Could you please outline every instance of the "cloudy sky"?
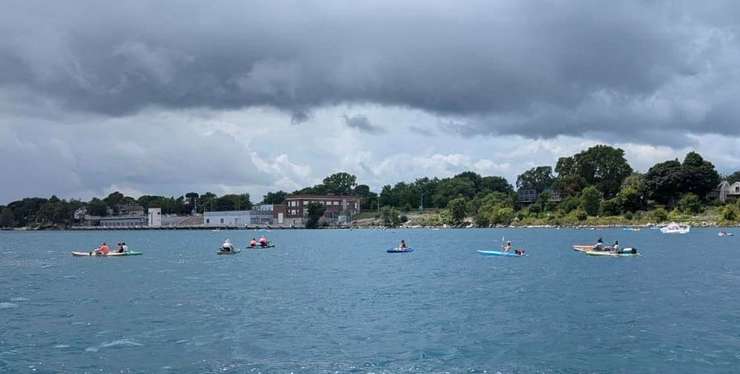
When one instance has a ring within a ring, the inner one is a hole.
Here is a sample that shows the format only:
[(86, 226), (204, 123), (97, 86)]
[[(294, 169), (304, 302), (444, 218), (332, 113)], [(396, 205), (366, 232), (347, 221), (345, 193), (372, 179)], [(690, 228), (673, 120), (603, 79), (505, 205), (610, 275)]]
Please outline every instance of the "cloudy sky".
[(89, 197), (119, 190), (126, 193), (179, 195), (189, 191), (248, 192), (257, 200), (268, 190), (292, 190), (316, 183), (332, 172), (347, 170), (372, 187), (423, 176), (449, 176), (464, 170), (507, 177), (512, 183), (520, 172), (602, 142), (624, 148), (632, 165), (643, 171), (655, 162), (682, 156), (689, 150), (698, 150), (725, 174), (740, 167), (740, 1), (433, 1), (316, 1), (170, 0), (121, 2), (5, 0), (0, 18), (0, 204), (25, 196)]

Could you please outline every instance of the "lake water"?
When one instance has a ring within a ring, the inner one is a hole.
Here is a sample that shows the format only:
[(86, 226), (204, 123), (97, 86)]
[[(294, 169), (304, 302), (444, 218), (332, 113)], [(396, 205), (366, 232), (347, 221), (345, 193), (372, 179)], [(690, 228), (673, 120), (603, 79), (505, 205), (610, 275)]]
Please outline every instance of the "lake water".
[[(259, 231), (221, 231), (0, 232), (0, 372), (53, 372), (194, 373), (215, 372), (396, 373), (465, 372), (470, 373), (693, 372), (739, 372), (740, 360), (740, 236), (720, 238), (716, 229), (695, 229), (688, 235), (662, 235), (658, 231), (492, 229), (484, 230), (317, 230), (273, 231), (266, 234), (279, 246), (266, 250), (246, 250), (236, 256), (216, 256), (215, 250), (226, 236), (241, 247)], [(570, 244), (594, 242), (597, 237), (642, 249), (642, 256), (627, 258), (592, 257), (571, 251)], [(131, 249), (144, 251), (144, 256), (113, 258), (72, 257), (69, 251), (89, 249), (102, 241), (112, 243), (125, 240)], [(503, 236), (528, 249), (528, 258), (486, 257), (476, 254), (477, 249), (495, 249)], [(402, 238), (417, 250), (409, 255), (384, 253)]]

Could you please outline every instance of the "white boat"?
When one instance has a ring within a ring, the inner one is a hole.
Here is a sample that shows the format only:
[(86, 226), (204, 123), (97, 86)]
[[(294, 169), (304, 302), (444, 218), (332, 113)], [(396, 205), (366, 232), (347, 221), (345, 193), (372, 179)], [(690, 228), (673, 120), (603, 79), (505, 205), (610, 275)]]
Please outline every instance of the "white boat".
[(730, 236), (734, 236), (734, 234), (730, 232), (720, 231), (718, 234), (718, 236), (723, 237)]
[(688, 225), (681, 225), (677, 223), (673, 222), (662, 228), (661, 227), (660, 231), (665, 234), (686, 234), (690, 232), (690, 226)]

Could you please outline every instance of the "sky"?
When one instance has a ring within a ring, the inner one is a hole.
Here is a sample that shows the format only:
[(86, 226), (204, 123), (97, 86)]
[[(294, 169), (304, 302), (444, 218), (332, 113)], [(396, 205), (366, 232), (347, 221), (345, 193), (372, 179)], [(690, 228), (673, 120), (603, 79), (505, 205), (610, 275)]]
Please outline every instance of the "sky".
[(466, 170), (505, 177), (514, 183), (519, 173), (538, 165), (553, 165), (559, 159), (600, 143), (623, 148), (632, 167), (643, 172), (656, 162), (678, 158), (695, 149), (726, 175), (740, 168), (740, 4), (736, 1), (485, 1), (387, 0), (361, 1), (322, 0), (218, 1), (172, 0), (110, 2), (74, 0), (61, 1), (5, 0), (0, 21), (0, 204), (31, 196), (87, 199), (116, 191), (135, 196), (144, 194), (181, 195), (188, 192), (249, 193), (256, 202), (268, 191), (291, 191), (320, 182), (327, 174), (347, 170), (377, 191), (384, 185), (426, 176), (447, 177)]

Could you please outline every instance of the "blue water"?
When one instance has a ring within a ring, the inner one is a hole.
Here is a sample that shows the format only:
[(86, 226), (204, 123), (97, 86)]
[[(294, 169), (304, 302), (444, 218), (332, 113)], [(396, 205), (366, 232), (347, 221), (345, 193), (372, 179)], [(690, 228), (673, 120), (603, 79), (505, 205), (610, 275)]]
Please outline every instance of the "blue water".
[[(693, 230), (689, 235), (663, 235), (655, 230), (515, 230), (275, 231), (267, 233), (279, 246), (266, 250), (246, 250), (236, 256), (216, 256), (215, 249), (226, 236), (241, 246), (256, 233), (249, 231), (208, 232), (202, 231), (0, 232), (0, 372), (109, 372), (138, 373), (161, 372), (191, 373), (218, 372), (393, 373), (466, 372), (470, 373), (695, 372), (737, 372), (740, 365), (740, 237), (717, 238), (717, 229)], [(642, 256), (634, 258), (589, 257), (571, 250), (570, 244), (593, 242), (598, 236), (642, 249)], [(88, 249), (103, 240), (111, 243), (124, 239), (132, 249), (145, 251), (144, 256), (117, 258), (71, 257), (70, 250)], [(482, 257), (475, 250), (494, 248), (503, 236), (528, 249), (528, 258)], [(402, 238), (417, 251), (407, 254), (384, 253)]]

